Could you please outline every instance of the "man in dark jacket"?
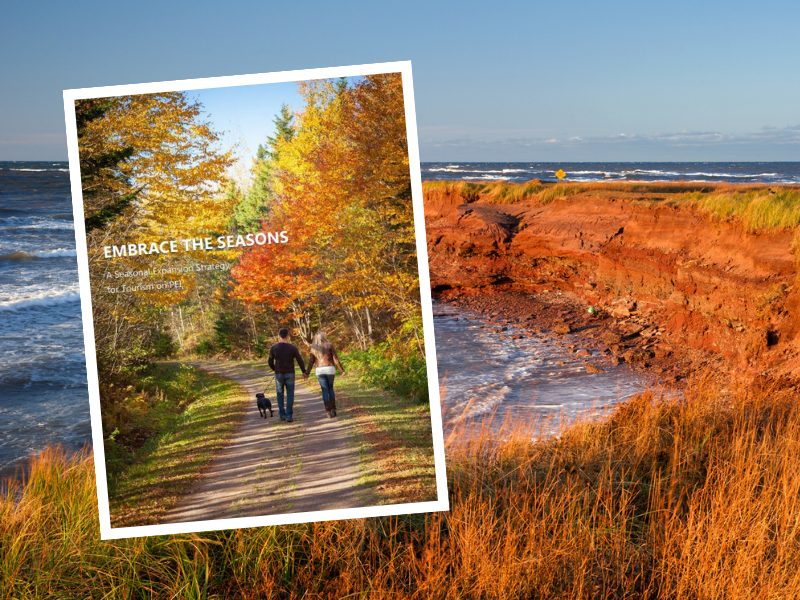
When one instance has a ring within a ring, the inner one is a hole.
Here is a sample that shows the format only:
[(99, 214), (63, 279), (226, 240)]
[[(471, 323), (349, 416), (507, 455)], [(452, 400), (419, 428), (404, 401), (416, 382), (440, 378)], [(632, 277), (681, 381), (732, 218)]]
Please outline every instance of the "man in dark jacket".
[[(278, 333), (280, 340), (271, 347), (268, 362), (269, 366), (275, 373), (276, 392), (280, 421), (293, 422), (293, 410), (295, 379), (295, 372), (294, 361), (296, 360), (302, 372), (305, 373), (305, 364), (297, 347), (289, 343), (289, 329), (281, 328)], [(284, 387), (286, 392), (286, 405), (284, 408)]]

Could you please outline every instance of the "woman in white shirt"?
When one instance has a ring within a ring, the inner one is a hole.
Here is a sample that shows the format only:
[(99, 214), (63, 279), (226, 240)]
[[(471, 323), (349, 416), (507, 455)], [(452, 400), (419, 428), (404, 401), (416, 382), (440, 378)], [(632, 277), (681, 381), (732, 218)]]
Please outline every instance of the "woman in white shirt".
[(337, 366), (342, 375), (345, 375), (345, 371), (341, 364), (333, 346), (323, 332), (317, 332), (313, 337), (311, 349), (311, 356), (306, 374), (310, 374), (312, 367), (316, 366), (316, 375), (321, 388), (322, 397), (327, 415), (331, 418), (336, 416), (336, 410), (334, 386), (334, 381)]

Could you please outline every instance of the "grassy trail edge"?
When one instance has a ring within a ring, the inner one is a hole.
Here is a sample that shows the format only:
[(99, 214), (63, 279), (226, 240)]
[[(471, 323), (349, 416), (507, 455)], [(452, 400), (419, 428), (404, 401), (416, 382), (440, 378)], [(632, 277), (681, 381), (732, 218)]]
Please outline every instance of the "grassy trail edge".
[(157, 524), (161, 516), (174, 507), (199, 479), (219, 452), (227, 446), (246, 414), (249, 398), (245, 389), (232, 380), (184, 364), (165, 364), (166, 367), (190, 369), (196, 381), (196, 399), (160, 432), (149, 440), (135, 455), (135, 461), (122, 472), (109, 487), (109, 503), (112, 527)]
[[(336, 375), (335, 386), (338, 418), (352, 419), (355, 440), (358, 445), (363, 485), (376, 491), (380, 504), (390, 504), (432, 501), (437, 499), (431, 422), (429, 405), (398, 397), (361, 382), (356, 371), (348, 369), (346, 376)], [(322, 399), (320, 389), (313, 374), (303, 383)]]

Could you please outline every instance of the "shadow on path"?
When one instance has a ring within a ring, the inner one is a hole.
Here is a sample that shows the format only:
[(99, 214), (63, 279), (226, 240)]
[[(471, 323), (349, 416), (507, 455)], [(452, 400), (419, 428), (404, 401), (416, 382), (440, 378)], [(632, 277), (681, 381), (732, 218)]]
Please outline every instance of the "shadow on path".
[[(248, 405), (247, 414), (229, 446), (216, 457), (200, 481), (163, 519), (162, 523), (174, 523), (361, 507), (375, 504), (375, 497), (371, 490), (359, 483), (358, 452), (346, 417), (327, 418), (319, 392), (313, 393), (298, 383), (295, 390), (294, 423), (279, 421), (273, 379), (267, 368), (249, 363), (221, 362), (192, 362), (192, 366), (233, 380), (246, 389), (252, 400)], [(255, 393), (265, 391), (273, 403), (275, 417), (262, 419), (256, 407)]]

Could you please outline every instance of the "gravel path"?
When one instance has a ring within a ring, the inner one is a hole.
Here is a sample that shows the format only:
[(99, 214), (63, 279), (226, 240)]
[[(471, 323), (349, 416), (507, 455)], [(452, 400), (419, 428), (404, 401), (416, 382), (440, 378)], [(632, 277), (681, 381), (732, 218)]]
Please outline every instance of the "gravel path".
[[(376, 504), (372, 490), (359, 483), (358, 450), (351, 433), (346, 412), (340, 411), (337, 417), (330, 419), (326, 415), (317, 384), (313, 376), (308, 380), (311, 391), (301, 384), (302, 376), (297, 377), (293, 424), (279, 421), (273, 378), (266, 365), (244, 362), (194, 362), (193, 366), (230, 379), (244, 387), (252, 400), (241, 424), (230, 445), (213, 460), (208, 470), (190, 493), (164, 517), (164, 524), (360, 507)], [(273, 403), (274, 417), (261, 418), (256, 406), (255, 393), (265, 391)]]

